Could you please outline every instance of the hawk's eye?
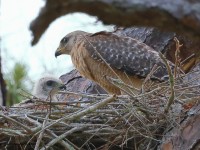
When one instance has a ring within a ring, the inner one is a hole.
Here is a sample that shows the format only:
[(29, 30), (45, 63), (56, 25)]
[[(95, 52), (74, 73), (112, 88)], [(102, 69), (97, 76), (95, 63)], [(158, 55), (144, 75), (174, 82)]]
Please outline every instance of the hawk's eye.
[(46, 82), (47, 86), (52, 86), (54, 82), (55, 81), (50, 80)]
[(61, 41), (61, 43), (66, 43), (68, 40), (67, 36), (66, 38), (65, 36)]

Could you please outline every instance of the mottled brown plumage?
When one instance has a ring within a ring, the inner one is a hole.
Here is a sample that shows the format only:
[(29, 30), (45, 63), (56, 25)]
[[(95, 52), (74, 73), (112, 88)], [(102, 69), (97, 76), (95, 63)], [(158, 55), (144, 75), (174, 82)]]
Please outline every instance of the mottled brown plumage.
[(72, 61), (76, 68), (83, 76), (96, 82), (106, 90), (110, 93), (120, 94), (120, 89), (114, 85), (109, 82), (105, 77), (108, 76), (114, 78), (119, 78), (128, 84), (134, 85), (134, 87), (139, 88), (141, 87), (143, 80), (150, 72), (152, 68), (156, 65), (159, 67), (155, 73), (150, 78), (162, 81), (166, 79), (168, 74), (167, 70), (165, 65), (159, 56), (159, 54), (151, 48), (145, 44), (140, 42), (139, 41), (129, 37), (120, 37), (112, 33), (106, 32), (100, 32), (93, 34), (81, 31), (75, 31), (68, 34), (62, 39), (58, 48), (54, 56), (58, 56), (62, 54), (66, 54), (71, 55)]

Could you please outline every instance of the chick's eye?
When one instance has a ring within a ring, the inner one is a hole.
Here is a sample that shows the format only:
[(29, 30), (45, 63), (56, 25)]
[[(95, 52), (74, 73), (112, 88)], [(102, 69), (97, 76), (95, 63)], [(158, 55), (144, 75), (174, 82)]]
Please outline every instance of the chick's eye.
[(49, 86), (52, 86), (54, 82), (50, 80), (49, 82), (48, 80), (46, 84)]

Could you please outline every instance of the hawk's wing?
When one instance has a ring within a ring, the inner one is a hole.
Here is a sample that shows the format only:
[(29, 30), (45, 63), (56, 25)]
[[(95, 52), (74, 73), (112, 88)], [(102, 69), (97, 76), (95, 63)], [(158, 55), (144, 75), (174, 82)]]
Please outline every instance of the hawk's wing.
[[(159, 56), (159, 54), (151, 48), (145, 44), (140, 42), (139, 41), (132, 38), (126, 37), (120, 37), (114, 34), (107, 32), (99, 32), (86, 37), (86, 39), (85, 46), (88, 51), (93, 59), (102, 60), (101, 57), (107, 62), (110, 66), (125, 72), (130, 75), (136, 75), (140, 77), (146, 77), (154, 66), (155, 65), (159, 67), (157, 71), (153, 74), (152, 78), (158, 79), (161, 80), (165, 79), (168, 74), (167, 70), (165, 65)], [(98, 55), (100, 54), (101, 56)]]

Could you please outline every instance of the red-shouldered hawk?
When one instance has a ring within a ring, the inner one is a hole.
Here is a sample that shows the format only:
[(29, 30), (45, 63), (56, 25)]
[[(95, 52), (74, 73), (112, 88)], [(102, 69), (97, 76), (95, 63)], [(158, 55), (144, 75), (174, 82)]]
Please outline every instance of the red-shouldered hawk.
[(152, 48), (141, 42), (132, 38), (119, 36), (115, 34), (108, 32), (100, 32), (93, 34), (82, 31), (75, 31), (68, 34), (61, 40), (58, 48), (55, 53), (55, 56), (58, 56), (62, 54), (66, 54), (70, 55), (73, 63), (82, 76), (94, 81), (102, 87), (109, 93), (116, 94), (121, 94), (120, 89), (116, 86), (110, 83), (105, 76), (108, 76), (114, 78), (118, 77), (126, 83), (132, 85), (137, 88), (141, 88), (143, 80), (150, 72), (152, 68), (156, 65), (159, 67), (150, 78), (153, 79), (163, 81), (167, 77), (168, 73), (165, 65), (160, 57), (158, 52), (154, 51)]

